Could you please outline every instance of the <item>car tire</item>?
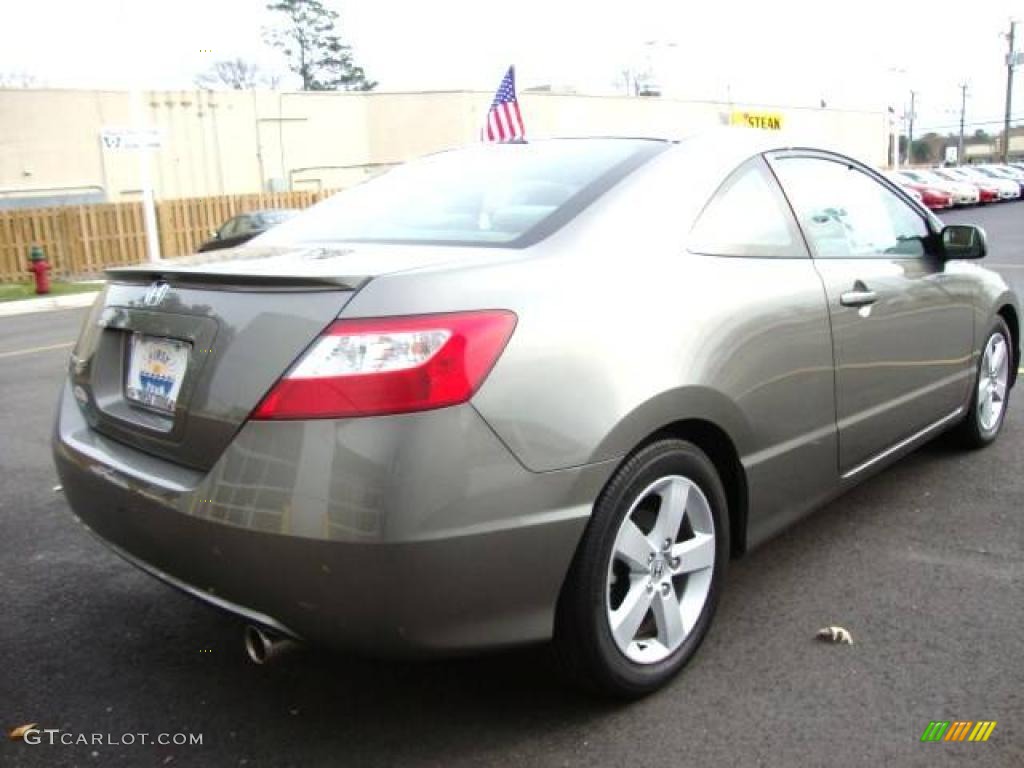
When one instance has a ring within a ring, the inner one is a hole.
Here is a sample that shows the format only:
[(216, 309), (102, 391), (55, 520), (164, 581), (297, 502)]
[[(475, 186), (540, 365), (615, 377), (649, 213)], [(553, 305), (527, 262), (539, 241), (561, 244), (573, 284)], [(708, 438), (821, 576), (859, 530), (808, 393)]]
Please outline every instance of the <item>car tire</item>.
[[(997, 317), (982, 346), (972, 387), (972, 394), (968, 412), (956, 430), (956, 438), (966, 448), (976, 449), (989, 445), (996, 439), (1004, 423), (1015, 362), (1012, 337), (1005, 322), (1001, 317)], [(993, 412), (993, 401), (998, 399), (998, 412)], [(999, 356), (998, 349), (1002, 349), (1001, 360), (993, 360), (993, 356)]]
[(693, 657), (708, 631), (718, 601), (730, 553), (727, 496), (713, 464), (701, 450), (689, 442), (666, 438), (643, 447), (619, 468), (600, 495), (576, 553), (557, 605), (554, 639), (555, 651), (563, 669), (574, 682), (592, 691), (621, 698), (637, 698), (659, 689)]

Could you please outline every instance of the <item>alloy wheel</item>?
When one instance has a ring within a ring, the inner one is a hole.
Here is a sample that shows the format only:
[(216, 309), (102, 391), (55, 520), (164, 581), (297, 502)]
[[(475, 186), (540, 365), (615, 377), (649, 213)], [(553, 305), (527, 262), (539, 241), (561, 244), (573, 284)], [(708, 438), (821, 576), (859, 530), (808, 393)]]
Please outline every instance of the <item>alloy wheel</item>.
[(1007, 343), (1003, 335), (997, 332), (990, 337), (984, 351), (978, 379), (977, 413), (979, 425), (986, 432), (992, 432), (998, 427), (1005, 407), (1009, 376), (1009, 357)]
[(618, 648), (631, 661), (642, 664), (653, 664), (665, 659), (680, 647), (693, 630), (706, 604), (712, 581), (716, 547), (714, 521), (708, 499), (697, 484), (683, 476), (673, 475), (661, 478), (650, 485), (636, 498), (619, 527), (607, 571), (606, 612), (611, 633)]

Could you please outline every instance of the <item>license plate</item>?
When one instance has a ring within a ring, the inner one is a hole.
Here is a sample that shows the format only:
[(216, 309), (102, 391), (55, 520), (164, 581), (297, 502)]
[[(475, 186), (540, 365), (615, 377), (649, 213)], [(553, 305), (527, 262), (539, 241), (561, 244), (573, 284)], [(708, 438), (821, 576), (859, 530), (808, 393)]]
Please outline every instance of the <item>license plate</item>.
[(169, 413), (173, 412), (179, 395), (188, 364), (190, 345), (185, 342), (136, 333), (132, 335), (125, 395), (128, 399), (154, 409)]

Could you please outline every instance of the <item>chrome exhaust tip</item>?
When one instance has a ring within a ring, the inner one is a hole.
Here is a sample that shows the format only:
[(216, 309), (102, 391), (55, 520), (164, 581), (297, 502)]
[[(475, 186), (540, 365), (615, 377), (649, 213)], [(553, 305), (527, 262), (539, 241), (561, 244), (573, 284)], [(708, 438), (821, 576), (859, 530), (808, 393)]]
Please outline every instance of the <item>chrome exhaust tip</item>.
[(294, 640), (254, 625), (248, 625), (244, 631), (243, 638), (245, 651), (248, 657), (254, 664), (263, 665), (295, 648), (297, 644)]

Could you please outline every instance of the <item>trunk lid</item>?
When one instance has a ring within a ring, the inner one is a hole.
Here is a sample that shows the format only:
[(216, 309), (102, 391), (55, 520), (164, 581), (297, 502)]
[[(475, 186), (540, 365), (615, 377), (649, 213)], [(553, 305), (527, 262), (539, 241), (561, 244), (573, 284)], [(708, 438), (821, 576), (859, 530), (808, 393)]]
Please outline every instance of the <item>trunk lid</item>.
[[(108, 270), (109, 282), (92, 309), (71, 357), (70, 374), (73, 391), (91, 426), (104, 435), (179, 464), (203, 470), (212, 467), (259, 401), (296, 359), (339, 314), (355, 293), (376, 275), (449, 261), (455, 254), (436, 251), (318, 248), (250, 248), (221, 251), (134, 267)], [(137, 384), (140, 376), (154, 376), (173, 381), (174, 402), (160, 400), (165, 409), (130, 398), (129, 379)], [(172, 353), (171, 363), (160, 369), (160, 356)]]

